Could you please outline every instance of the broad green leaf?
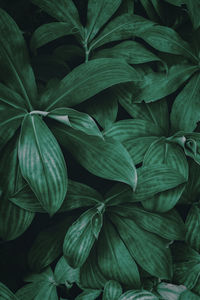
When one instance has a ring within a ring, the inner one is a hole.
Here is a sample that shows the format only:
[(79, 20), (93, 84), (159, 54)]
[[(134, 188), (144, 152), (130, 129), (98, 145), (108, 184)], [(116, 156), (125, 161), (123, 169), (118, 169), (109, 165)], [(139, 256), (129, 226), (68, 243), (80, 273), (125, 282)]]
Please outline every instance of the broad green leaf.
[[(40, 8), (59, 21), (64, 22), (73, 29), (74, 33), (78, 33), (82, 34), (82, 26), (80, 22), (79, 15), (79, 14), (73, 0), (52, 0), (54, 1), (46, 0), (31, 0), (31, 2), (40, 7)], [(67, 34), (67, 29), (66, 32)]]
[(185, 5), (186, 4), (189, 11), (189, 14), (195, 30), (199, 28), (200, 24), (200, 12), (199, 14), (200, 8), (200, 1), (198, 0), (184, 0)]
[(86, 260), (88, 256), (95, 241), (95, 236), (93, 232), (92, 222), (91, 221), (97, 210), (96, 208), (91, 208), (81, 215), (70, 227), (67, 232), (64, 240), (63, 249), (63, 254), (67, 261), (69, 265), (73, 268), (81, 267)]
[(144, 229), (148, 231), (156, 234), (166, 239), (171, 240), (184, 240), (186, 231), (185, 226), (181, 218), (178, 213), (174, 209), (166, 213), (159, 214), (146, 211), (139, 206), (140, 205), (123, 203), (123, 204), (112, 207), (110, 210), (121, 216), (133, 219), (135, 223)]
[(71, 24), (63, 22), (54, 22), (42, 25), (38, 28), (36, 30), (33, 34), (30, 42), (30, 46), (33, 52), (34, 52), (39, 48), (50, 42), (54, 41), (54, 40), (64, 36), (72, 34), (74, 29), (72, 28)]
[(137, 170), (138, 176), (138, 181), (134, 198), (139, 201), (144, 200), (146, 200), (159, 193), (173, 188), (187, 181), (186, 180), (178, 171), (177, 171), (168, 166), (163, 164), (164, 165), (152, 165), (144, 166), (140, 168)]
[[(57, 126), (53, 125), (52, 130), (60, 143), (68, 149), (79, 163), (91, 173), (100, 177), (112, 180), (123, 182), (129, 184), (134, 190), (137, 183), (137, 177), (136, 170), (131, 158), (128, 153), (126, 149), (120, 143), (109, 140), (105, 140), (105, 141), (98, 137), (86, 135), (80, 132), (74, 130), (70, 128), (66, 129), (63, 125)], [(76, 149), (75, 153), (74, 151), (75, 147)]]
[(18, 300), (18, 298), (4, 285), (1, 281), (0, 284), (0, 296), (2, 300)]
[(100, 136), (101, 137), (102, 135), (97, 125), (93, 119), (88, 114), (69, 108), (59, 108), (50, 112), (47, 116), (60, 122), (75, 129), (82, 131), (87, 134), (92, 135)]
[(37, 90), (34, 75), (31, 67), (29, 62), (28, 53), (24, 39), (22, 34), (16, 23), (14, 21), (4, 10), (0, 9), (0, 29), (1, 33), (0, 40), (0, 58), (1, 75), (0, 76), (3, 82), (9, 87), (20, 94), (24, 99), (26, 103), (26, 108), (31, 109), (32, 108), (31, 103), (35, 102), (37, 95)]
[(150, 292), (148, 291), (131, 290), (126, 292), (117, 300), (138, 300), (142, 299), (147, 300), (159, 300), (159, 298)]
[(101, 234), (100, 234), (97, 246), (98, 250), (98, 254), (97, 258), (100, 269), (105, 276), (109, 279), (115, 280), (124, 285), (129, 286), (140, 287), (140, 277), (138, 269), (136, 264), (134, 260), (129, 253), (128, 246), (124, 244), (114, 226), (110, 221), (106, 220), (103, 227)]
[(0, 175), (0, 189), (2, 192), (1, 198), (0, 221), (0, 235), (3, 240), (11, 240), (15, 239), (25, 232), (32, 222), (34, 218), (35, 214), (18, 207), (9, 201), (9, 196), (17, 189), (18, 185), (21, 175), (19, 167), (18, 159), (17, 154), (17, 149), (18, 139), (14, 137), (15, 138), (11, 139), (2, 152), (1, 155), (0, 166), (1, 164)]
[(143, 76), (143, 81), (139, 82), (133, 86), (129, 85), (128, 87), (124, 86), (125, 90), (127, 88), (131, 92), (132, 96), (133, 102), (138, 103), (143, 101), (147, 102), (153, 102), (173, 93), (187, 80), (188, 80), (193, 73), (197, 70), (195, 66), (189, 65), (174, 65), (169, 68), (169, 72), (167, 74), (163, 72), (150, 72)]
[(157, 292), (161, 295), (163, 299), (170, 300), (180, 300), (180, 296), (186, 289), (187, 288), (183, 285), (175, 285), (170, 283), (162, 282), (157, 286)]
[(129, 119), (125, 119), (127, 120), (121, 120), (113, 124), (111, 128), (110, 128), (104, 132), (104, 136), (109, 138), (113, 138), (117, 140), (119, 142), (123, 143), (130, 140), (134, 140), (135, 138), (142, 137), (157, 136), (161, 136), (162, 134), (162, 129), (157, 126), (152, 122), (144, 120), (138, 119), (133, 119), (135, 120)]
[(115, 18), (107, 24), (97, 37), (93, 40), (90, 46), (90, 50), (97, 48), (107, 43), (114, 42), (112, 41), (125, 40), (131, 38), (140, 34), (145, 30), (152, 26), (153, 26), (154, 23), (138, 15), (128, 14), (128, 13), (119, 16)]
[(199, 300), (199, 295), (196, 294), (188, 290), (186, 291), (184, 291), (181, 295), (179, 300), (189, 300), (187, 299), (194, 300)]
[(13, 90), (2, 83), (0, 83), (0, 99), (1, 105), (8, 105), (6, 106), (10, 109), (14, 109), (19, 110), (26, 112), (26, 105), (25, 101), (21, 95)]
[(161, 61), (161, 59), (151, 52), (144, 47), (144, 46), (137, 42), (133, 41), (125, 41), (111, 48), (104, 49), (99, 51), (95, 53), (94, 58), (113, 58), (124, 59), (127, 63), (132, 64), (138, 64), (150, 62), (155, 61)]
[(101, 294), (101, 290), (90, 289), (86, 289), (88, 290), (85, 290), (74, 299), (77, 300), (93, 300), (97, 299), (100, 294)]
[(87, 101), (85, 102), (83, 107), (85, 111), (95, 119), (99, 123), (102, 128), (106, 129), (110, 127), (115, 121), (117, 117), (118, 109), (118, 105), (117, 100), (112, 88), (111, 89), (107, 89), (96, 95)]
[(123, 0), (104, 0), (100, 1), (96, 0), (90, 0), (88, 1), (87, 14), (86, 37), (86, 41), (91, 41), (96, 35), (103, 25), (108, 21), (118, 8), (122, 1)]
[(103, 90), (114, 85), (125, 82), (136, 81), (141, 80), (140, 75), (130, 66), (123, 61), (118, 60), (114, 59), (106, 59), (102, 58), (100, 59), (96, 59), (82, 64), (77, 67), (65, 77), (58, 84), (55, 89), (51, 89), (46, 98), (47, 99), (43, 99), (45, 105), (44, 109), (47, 111), (54, 108), (59, 107), (68, 107), (76, 105), (82, 102), (98, 93)]
[(98, 256), (96, 246), (95, 248), (95, 244), (91, 251), (89, 256), (86, 261), (83, 265), (80, 270), (80, 280), (78, 283), (78, 284), (82, 289), (82, 287), (92, 289), (102, 289), (107, 281), (109, 279), (106, 279), (100, 270), (100, 268), (97, 262), (97, 258)]
[[(169, 143), (164, 139), (160, 139), (152, 143), (145, 155), (143, 162), (143, 166), (152, 166), (164, 164), (181, 174), (186, 182), (188, 178), (188, 165), (187, 160), (183, 151), (179, 145), (175, 144)], [(185, 185), (181, 185), (177, 187), (163, 192), (151, 199), (143, 202), (143, 206), (147, 209), (159, 212), (165, 212), (173, 208), (179, 200), (183, 192)]]
[(62, 251), (62, 247), (66, 231), (73, 221), (74, 220), (73, 216), (71, 217), (68, 216), (67, 219), (59, 221), (55, 224), (55, 223), (51, 224), (46, 228), (40, 232), (34, 241), (28, 255), (28, 262), (31, 269), (35, 271), (39, 272), (44, 268), (51, 264), (57, 257), (61, 255)]
[(52, 215), (61, 207), (65, 197), (67, 189), (67, 171), (64, 158), (60, 148), (55, 138), (47, 126), (39, 116), (34, 114), (27, 114), (23, 121), (19, 143), (19, 148), (18, 153), (20, 166), (22, 174), (25, 179), (29, 184), (36, 195), (41, 204), (48, 213)]
[(146, 231), (137, 226), (135, 222), (127, 218), (119, 217), (115, 214), (112, 213), (111, 218), (112, 222), (114, 223), (121, 238), (125, 244), (131, 255), (142, 268), (149, 273), (154, 276), (158, 277), (162, 279), (170, 279), (172, 276), (172, 267), (170, 251), (166, 246), (166, 240), (162, 239), (154, 234)]
[(200, 224), (200, 209), (197, 205), (193, 205), (190, 209), (188, 215), (187, 214), (186, 225), (185, 223), (187, 231), (186, 232), (186, 240), (188, 244), (189, 245), (198, 252), (200, 252), (200, 238), (199, 234)]
[(150, 20), (151, 20), (157, 23), (160, 23), (162, 19), (161, 17), (163, 16), (163, 10), (161, 9), (162, 7), (162, 2), (155, 0), (141, 0), (141, 4), (142, 4)]
[(197, 59), (194, 54), (193, 54), (189, 44), (180, 37), (176, 31), (171, 28), (164, 26), (160, 26), (156, 24), (156, 25), (150, 27), (144, 30), (139, 36), (143, 39), (153, 47), (158, 50), (161, 51), (173, 54), (182, 55), (184, 55), (189, 58), (195, 61), (197, 61)]
[(55, 268), (54, 275), (56, 282), (60, 284), (64, 284), (66, 282), (70, 284), (75, 282), (78, 280), (79, 276), (79, 269), (74, 269), (70, 267), (67, 263), (65, 258), (62, 256), (57, 263)]
[(193, 75), (193, 76), (184, 88), (179, 94), (176, 98), (172, 107), (171, 118), (171, 122), (173, 131), (176, 132), (180, 130), (187, 131), (189, 132), (194, 130), (196, 128), (197, 124), (197, 123), (200, 119), (199, 110), (200, 106), (199, 102), (200, 88), (200, 73), (197, 73)]
[(113, 206), (117, 205), (121, 203), (133, 202), (137, 201), (136, 202), (138, 201), (134, 199), (134, 193), (132, 189), (128, 186), (127, 185), (118, 183), (119, 184), (116, 184), (105, 194), (104, 199), (105, 197), (105, 202), (107, 206)]
[(103, 294), (103, 298), (101, 299), (106, 300), (115, 300), (119, 298), (121, 296), (122, 292), (122, 288), (120, 284), (117, 281), (111, 280), (109, 281), (105, 284)]
[(17, 291), (16, 295), (18, 300), (38, 300), (45, 299), (45, 298), (49, 300), (58, 300), (57, 290), (56, 289), (56, 285), (52, 282), (53, 283), (49, 282), (43, 281), (42, 282), (38, 282), (29, 284), (24, 286), (20, 289)]

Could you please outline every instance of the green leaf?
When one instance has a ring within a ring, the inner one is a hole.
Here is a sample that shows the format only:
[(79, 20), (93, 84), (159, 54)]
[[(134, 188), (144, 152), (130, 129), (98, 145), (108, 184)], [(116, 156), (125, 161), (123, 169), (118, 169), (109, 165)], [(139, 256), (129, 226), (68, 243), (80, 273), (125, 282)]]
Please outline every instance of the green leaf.
[(91, 221), (97, 210), (96, 208), (91, 208), (81, 215), (70, 227), (67, 232), (64, 240), (63, 249), (63, 253), (69, 265), (73, 268), (81, 267), (86, 260), (95, 241), (95, 236), (93, 232), (92, 222)]
[(195, 66), (189, 65), (174, 65), (169, 68), (169, 72), (167, 74), (163, 72), (164, 73), (158, 72), (149, 72), (145, 75), (144, 73), (143, 81), (139, 82), (133, 86), (129, 84), (128, 88), (126, 85), (124, 88), (125, 90), (126, 88), (131, 92), (132, 96), (133, 102), (138, 103), (143, 101), (147, 102), (154, 102), (166, 96), (171, 94), (177, 90), (185, 81), (189, 79), (192, 74), (197, 70)]
[(107, 43), (114, 42), (112, 41), (125, 40), (131, 38), (140, 34), (145, 30), (152, 26), (153, 26), (154, 23), (138, 15), (128, 14), (128, 13), (119, 16), (115, 18), (107, 24), (97, 37), (93, 40), (90, 46), (90, 50), (97, 48)]
[(0, 296), (2, 300), (18, 300), (18, 298), (4, 285), (1, 281), (0, 284)]
[(34, 52), (39, 48), (50, 42), (51, 42), (61, 37), (72, 34), (73, 32), (73, 30), (72, 25), (64, 22), (51, 22), (53, 23), (44, 24), (40, 26), (40, 27), (36, 29), (31, 38), (30, 45), (32, 51)]
[(28, 259), (29, 267), (33, 270), (39, 272), (44, 268), (51, 264), (57, 257), (61, 255), (63, 243), (66, 232), (66, 231), (71, 224), (73, 222), (74, 218), (73, 216), (68, 216), (67, 219), (62, 220), (55, 223), (51, 224), (46, 228), (40, 232), (34, 241), (28, 255)]
[(148, 231), (156, 234), (166, 239), (171, 240), (185, 240), (185, 226), (181, 218), (178, 213), (174, 209), (166, 213), (159, 214), (146, 211), (139, 206), (140, 205), (124, 203), (113, 207), (109, 210), (121, 216), (133, 219), (135, 223), (142, 228)]
[(185, 5), (186, 4), (189, 11), (189, 14), (195, 30), (199, 28), (200, 24), (200, 12), (199, 14), (200, 6), (200, 1), (198, 0), (193, 1), (191, 0), (184, 0)]
[(199, 295), (196, 294), (188, 290), (186, 292), (185, 290), (182, 294), (181, 293), (180, 300), (189, 300), (187, 299), (194, 300), (199, 300)]
[(144, 30), (139, 36), (143, 39), (153, 47), (158, 50), (161, 51), (173, 54), (186, 56), (187, 57), (195, 61), (199, 60), (198, 59), (192, 52), (192, 50), (189, 44), (180, 37), (176, 31), (171, 28), (164, 26), (160, 26), (156, 24), (156, 25), (150, 27)]
[(136, 264), (134, 260), (131, 256), (128, 249), (127, 245), (125, 245), (112, 223), (110, 221), (106, 220), (103, 227), (101, 234), (100, 234), (97, 246), (98, 250), (98, 254), (97, 258), (100, 269), (105, 276), (109, 279), (115, 280), (124, 285), (129, 286), (140, 287), (140, 277), (138, 269)]
[(199, 73), (194, 74), (194, 75), (183, 89), (176, 98), (172, 107), (171, 118), (171, 122), (173, 131), (176, 132), (180, 130), (191, 132), (196, 128), (197, 124), (197, 123), (200, 119), (199, 112), (200, 104), (199, 106), (200, 84), (200, 73)]
[(101, 294), (101, 290), (89, 289), (87, 290), (85, 290), (74, 299), (77, 300), (93, 300), (97, 299), (100, 294)]
[(8, 87), (2, 83), (0, 83), (0, 97), (1, 105), (8, 105), (6, 106), (10, 109), (14, 109), (19, 110), (26, 112), (26, 104), (22, 96), (16, 92), (12, 89)]
[(164, 165), (150, 165), (142, 167), (137, 170), (138, 176), (138, 181), (134, 198), (139, 201), (145, 200), (150, 198), (156, 194), (173, 188), (187, 181), (186, 180), (178, 171), (177, 171), (168, 166), (163, 164)]
[(79, 269), (74, 269), (70, 267), (66, 261), (66, 259), (62, 256), (57, 263), (55, 268), (54, 275), (56, 282), (60, 284), (64, 284), (66, 282), (70, 284), (71, 284), (77, 281), (79, 277)]
[(189, 246), (190, 246), (198, 252), (200, 252), (200, 239), (199, 235), (200, 223), (200, 209), (197, 205), (193, 205), (190, 209), (186, 220), (186, 230), (187, 228), (186, 236), (186, 240)]
[(58, 300), (57, 290), (56, 289), (56, 285), (51, 283), (52, 282), (47, 282), (43, 281), (45, 282), (38, 282), (26, 285), (17, 291), (16, 295), (18, 300), (38, 300), (45, 299), (45, 298), (49, 300)]
[(35, 102), (37, 95), (37, 90), (34, 75), (31, 67), (29, 62), (28, 53), (24, 39), (22, 34), (17, 25), (14, 21), (4, 10), (0, 9), (0, 28), (1, 32), (0, 41), (0, 54), (1, 58), (0, 60), (1, 74), (0, 76), (4, 83), (9, 87), (20, 94), (24, 99), (26, 103), (26, 108), (31, 109), (32, 108), (31, 103)]
[(175, 285), (170, 283), (162, 282), (157, 286), (157, 292), (161, 295), (163, 299), (170, 300), (180, 300), (180, 296), (186, 289), (186, 287), (182, 285)]
[(61, 207), (65, 197), (67, 189), (67, 171), (64, 158), (60, 148), (55, 138), (41, 118), (37, 115), (29, 114), (23, 120), (19, 144), (19, 161), (22, 174), (33, 190), (41, 204), (48, 213), (53, 214)]
[[(169, 143), (164, 139), (160, 139), (152, 143), (145, 155), (143, 162), (143, 166), (152, 166), (164, 164), (170, 168), (177, 171), (177, 173), (181, 174), (186, 182), (188, 179), (188, 165), (187, 160), (183, 151), (179, 145), (175, 144)], [(184, 190), (185, 185), (180, 185), (173, 189), (168, 190), (163, 192), (158, 195), (156, 195), (153, 199), (149, 200), (143, 202), (143, 205), (146, 209), (159, 212), (165, 212), (173, 208), (179, 200)]]
[[(74, 156), (77, 161), (86, 169), (93, 174), (106, 179), (114, 180), (126, 183), (133, 187), (135, 189), (137, 182), (137, 176), (135, 167), (128, 153), (124, 147), (120, 143), (109, 140), (105, 140), (105, 141), (98, 137), (86, 135), (82, 133), (69, 128), (67, 130), (61, 126), (54, 126), (52, 129), (57, 138), (59, 142), (67, 148)], [(73, 151), (76, 147), (76, 152)]]
[(116, 58), (125, 60), (127, 63), (132, 64), (140, 64), (155, 61), (161, 61), (162, 63), (161, 59), (151, 52), (144, 47), (144, 46), (137, 42), (133, 41), (125, 41), (111, 48), (100, 50), (96, 53), (94, 54), (94, 58)]
[(92, 230), (94, 235), (97, 240), (99, 235), (99, 234), (101, 230), (103, 223), (103, 215), (101, 211), (97, 211), (95, 215), (94, 214), (91, 221), (92, 225)]
[(122, 292), (122, 288), (120, 284), (117, 281), (111, 280), (107, 282), (104, 287), (103, 296), (102, 300), (113, 300), (117, 299), (121, 296)]
[(34, 218), (35, 214), (20, 208), (9, 201), (9, 197), (18, 187), (19, 180), (21, 179), (21, 174), (19, 168), (17, 153), (17, 149), (18, 139), (14, 137), (7, 145), (4, 149), (3, 153), (1, 153), (1, 158), (0, 163), (1, 167), (0, 172), (0, 189), (2, 192), (1, 198), (0, 221), (0, 235), (3, 240), (11, 240), (15, 239), (25, 232), (32, 222)]
[(86, 36), (86, 40), (90, 42), (96, 35), (104, 24), (108, 21), (118, 8), (123, 0), (104, 0), (100, 1), (94, 0), (89, 0), (88, 2), (87, 15)]
[(52, 0), (54, 1), (46, 0), (31, 0), (31, 2), (40, 7), (40, 8), (59, 21), (64, 22), (74, 30), (74, 33), (77, 33), (82, 34), (82, 26), (80, 22), (79, 15), (79, 14), (73, 0)]
[(121, 12), (126, 13), (133, 14), (134, 12), (134, 8), (135, 6), (134, 1), (130, 0), (124, 0), (121, 5), (120, 8), (120, 15), (121, 13)]
[(165, 240), (159, 237), (152, 233), (146, 231), (137, 226), (135, 222), (127, 218), (119, 217), (115, 214), (112, 213), (111, 218), (112, 222), (114, 223), (121, 238), (128, 249), (131, 255), (142, 268), (149, 273), (154, 276), (158, 277), (162, 279), (170, 279), (172, 276), (172, 267), (170, 251), (167, 247)]
[(115, 121), (117, 117), (118, 109), (118, 105), (116, 97), (113, 92), (112, 88), (103, 91), (93, 97), (84, 103), (83, 109), (96, 120), (100, 124), (102, 128), (106, 129), (110, 127)]
[(133, 202), (137, 201), (136, 202), (138, 201), (134, 199), (134, 194), (132, 189), (128, 186), (127, 185), (118, 183), (119, 184), (115, 184), (105, 195), (105, 202), (107, 206), (114, 206), (121, 203)]
[(137, 300), (142, 299), (140, 300), (144, 299), (153, 300), (158, 300), (159, 298), (150, 292), (148, 291), (131, 290), (126, 292), (117, 300), (134, 300), (139, 299)]
[(139, 74), (130, 66), (123, 61), (121, 61), (114, 59), (106, 59), (102, 58), (87, 62), (82, 64), (77, 67), (65, 77), (58, 84), (55, 89), (51, 89), (46, 98), (47, 99), (43, 99), (44, 103), (44, 110), (48, 111), (51, 109), (58, 107), (68, 107), (76, 105), (82, 102), (98, 93), (103, 90), (116, 84), (132, 81), (136, 81), (141, 80)]
[(88, 114), (69, 108), (59, 108), (50, 112), (47, 116), (60, 122), (75, 129), (82, 131), (87, 134), (92, 135), (94, 135), (102, 137), (102, 135), (97, 125), (93, 119)]
[(123, 143), (130, 140), (134, 140), (136, 138), (140, 137), (157, 136), (161, 136), (162, 134), (162, 129), (157, 126), (152, 122), (144, 120), (137, 119), (131, 120), (133, 119), (128, 119), (124, 120), (121, 120), (113, 124), (111, 128), (110, 128), (104, 132), (104, 136), (109, 138), (113, 138), (117, 140), (119, 142)]

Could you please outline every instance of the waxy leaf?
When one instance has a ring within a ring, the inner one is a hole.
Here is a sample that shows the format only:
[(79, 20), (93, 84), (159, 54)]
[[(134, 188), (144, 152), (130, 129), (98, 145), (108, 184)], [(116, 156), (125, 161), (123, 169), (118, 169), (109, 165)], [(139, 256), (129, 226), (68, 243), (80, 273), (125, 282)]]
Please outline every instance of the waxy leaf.
[(64, 158), (60, 148), (54, 136), (43, 121), (38, 115), (28, 114), (23, 120), (19, 144), (19, 161), (22, 174), (33, 190), (44, 209), (52, 215), (61, 207), (65, 197), (67, 189), (67, 171)]
[(59, 38), (73, 33), (73, 30), (72, 25), (64, 22), (53, 22), (51, 23), (50, 23), (42, 25), (38, 28), (36, 30), (33, 34), (31, 40), (30, 45), (33, 52), (44, 45), (55, 40)]
[(0, 76), (4, 83), (12, 89), (20, 94), (24, 98), (27, 108), (32, 109), (31, 103), (35, 102), (37, 94), (37, 92), (34, 75), (31, 67), (29, 62), (28, 53), (25, 42), (23, 36), (21, 32), (14, 21), (4, 10), (0, 9), (0, 29), (1, 33), (0, 38), (0, 66), (2, 71)]
[(189, 245), (198, 252), (200, 252), (200, 238), (199, 234), (200, 224), (200, 209), (197, 205), (193, 205), (190, 209), (186, 220), (186, 230), (187, 228), (186, 236), (186, 240)]
[(77, 67), (65, 77), (58, 84), (55, 89), (51, 89), (47, 95), (45, 100), (43, 96), (44, 104), (43, 105), (45, 110), (48, 111), (58, 107), (68, 107), (76, 105), (82, 102), (98, 93), (103, 90), (114, 85), (125, 82), (136, 81), (141, 80), (140, 75), (131, 67), (123, 61), (112, 59), (100, 58), (102, 59), (96, 59), (82, 64)]
[(110, 18), (115, 12), (118, 8), (122, 1), (123, 0), (104, 0), (100, 1), (96, 0), (90, 0), (88, 1), (87, 14), (86, 37), (86, 40), (90, 42), (95, 36), (101, 28)]
[(142, 229), (132, 220), (127, 218), (119, 217), (115, 214), (112, 214), (111, 217), (112, 222), (114, 223), (121, 238), (129, 251), (131, 255), (142, 268), (149, 273), (154, 276), (164, 279), (170, 279), (172, 275), (172, 266), (171, 261), (170, 250), (166, 246), (166, 241), (155, 235)]
[[(81, 132), (72, 130), (71, 128), (63, 128), (63, 125), (57, 126), (54, 125), (52, 129), (56, 137), (60, 143), (68, 149), (79, 163), (90, 172), (100, 177), (112, 180), (115, 180), (129, 184), (134, 190), (137, 183), (137, 175), (136, 170), (131, 158), (126, 150), (121, 143), (115, 142), (112, 140), (105, 140), (105, 141), (98, 137), (86, 135)], [(76, 151), (74, 152), (75, 147)]]
[(114, 42), (112, 41), (124, 40), (139, 35), (143, 30), (147, 29), (152, 26), (153, 26), (154, 23), (138, 15), (128, 14), (124, 14), (122, 15), (117, 17), (107, 24), (101, 32), (92, 42), (89, 49), (91, 50), (99, 47), (107, 43)]
[(81, 215), (70, 227), (67, 232), (64, 240), (63, 249), (64, 256), (66, 259), (69, 265), (73, 268), (81, 267), (86, 260), (94, 243), (95, 239), (95, 236), (93, 232), (92, 222), (91, 221), (93, 217), (96, 213), (96, 208), (91, 208)]
[(158, 300), (159, 298), (150, 292), (148, 291), (131, 290), (126, 292), (117, 300), (138, 300), (142, 299), (147, 300)]
[(101, 234), (100, 234), (97, 246), (98, 250), (98, 254), (97, 258), (100, 269), (106, 278), (110, 279), (115, 280), (127, 286), (132, 286), (136, 287), (136, 288), (140, 286), (140, 278), (138, 269), (136, 264), (134, 260), (129, 253), (128, 246), (124, 244), (123, 240), (120, 237), (118, 233), (115, 228), (111, 222), (107, 220), (104, 224)]
[(104, 287), (103, 296), (102, 300), (113, 300), (117, 299), (121, 296), (122, 292), (122, 288), (120, 284), (117, 281), (111, 280), (107, 282)]
[(171, 118), (171, 122), (173, 131), (176, 132), (180, 130), (189, 132), (194, 130), (196, 128), (197, 124), (197, 123), (200, 119), (199, 109), (200, 109), (199, 99), (200, 93), (200, 73), (197, 73), (193, 75), (193, 76), (184, 88), (179, 94), (176, 98), (172, 107)]

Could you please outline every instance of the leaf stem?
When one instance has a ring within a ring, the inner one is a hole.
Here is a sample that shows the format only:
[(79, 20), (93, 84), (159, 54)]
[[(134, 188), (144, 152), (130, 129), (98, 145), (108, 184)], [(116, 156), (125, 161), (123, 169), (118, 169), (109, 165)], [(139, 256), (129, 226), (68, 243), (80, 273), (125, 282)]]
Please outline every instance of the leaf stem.
[(37, 114), (44, 116), (44, 117), (48, 115), (49, 112), (43, 111), (36, 110), (32, 111), (29, 113), (30, 115)]

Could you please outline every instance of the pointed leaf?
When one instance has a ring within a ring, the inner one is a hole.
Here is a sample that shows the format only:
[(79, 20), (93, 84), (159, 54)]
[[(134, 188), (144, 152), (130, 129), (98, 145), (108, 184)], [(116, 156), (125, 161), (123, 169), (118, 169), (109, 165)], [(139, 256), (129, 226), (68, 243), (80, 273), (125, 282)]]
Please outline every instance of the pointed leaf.
[[(66, 129), (61, 126), (55, 126), (52, 129), (58, 140), (62, 144), (72, 153), (77, 161), (85, 168), (90, 172), (100, 177), (112, 180), (115, 180), (126, 183), (130, 185), (135, 189), (137, 182), (137, 176), (135, 167), (128, 153), (124, 147), (120, 143), (109, 140), (105, 141), (98, 137), (86, 135), (80, 132), (72, 130), (71, 128)], [(74, 148), (76, 148), (76, 152), (74, 152)]]
[(115, 228), (111, 222), (107, 220), (104, 224), (102, 231), (99, 238), (97, 246), (98, 248), (98, 254), (97, 258), (100, 269), (105, 276), (109, 279), (115, 280), (124, 285), (129, 286), (140, 287), (140, 278), (138, 269), (136, 264), (134, 260), (131, 256), (127, 248), (128, 248), (121, 239), (118, 233)]
[(154, 276), (158, 277), (162, 279), (170, 279), (172, 275), (172, 267), (170, 251), (166, 246), (166, 241), (155, 235), (142, 229), (134, 222), (130, 219), (125, 218), (112, 214), (111, 219), (114, 223), (120, 236), (128, 249), (131, 255), (142, 268), (149, 273)]
[(14, 21), (5, 11), (1, 9), (0, 12), (0, 26), (1, 30), (0, 43), (0, 57), (1, 55), (0, 64), (2, 72), (0, 77), (10, 88), (17, 92), (25, 99), (27, 108), (31, 109), (31, 101), (34, 102), (37, 96), (37, 92), (34, 75), (31, 67), (29, 62), (28, 53), (24, 39), (22, 34), (17, 25)]
[(176, 132), (180, 130), (187, 131), (189, 132), (194, 130), (197, 126), (197, 122), (200, 120), (199, 111), (200, 106), (199, 102), (200, 90), (200, 73), (196, 73), (190, 80), (184, 88), (179, 94), (176, 98), (174, 103), (172, 107), (171, 118), (171, 122), (174, 132)]
[(103, 294), (103, 298), (101, 299), (106, 300), (115, 300), (119, 298), (121, 296), (122, 292), (122, 288), (120, 284), (117, 281), (111, 280), (109, 281), (105, 284)]
[(68, 107), (76, 105), (82, 102), (98, 93), (103, 90), (116, 84), (124, 82), (135, 81), (141, 80), (139, 74), (131, 67), (123, 61), (112, 59), (100, 58), (102, 59), (96, 59), (82, 64), (77, 67), (65, 77), (63, 78), (57, 86), (56, 89), (52, 89), (47, 95), (46, 99), (43, 99), (45, 105), (44, 109), (47, 111), (54, 108), (59, 107)]
[(67, 189), (67, 171), (64, 158), (60, 148), (55, 138), (41, 118), (37, 115), (28, 114), (23, 120), (19, 145), (19, 160), (22, 174), (33, 190), (44, 209), (53, 215), (61, 206), (65, 197)]
[(101, 1), (93, 0), (89, 0), (88, 2), (87, 15), (87, 27), (86, 25), (87, 33), (87, 40), (90, 42), (95, 36), (104, 24), (108, 21), (118, 8), (121, 3), (121, 0), (105, 0)]
[(197, 205), (193, 205), (190, 209), (188, 215), (187, 214), (186, 225), (187, 230), (186, 235), (186, 240), (188, 244), (189, 245), (198, 252), (200, 252), (200, 238), (199, 234), (200, 224), (200, 209)]

